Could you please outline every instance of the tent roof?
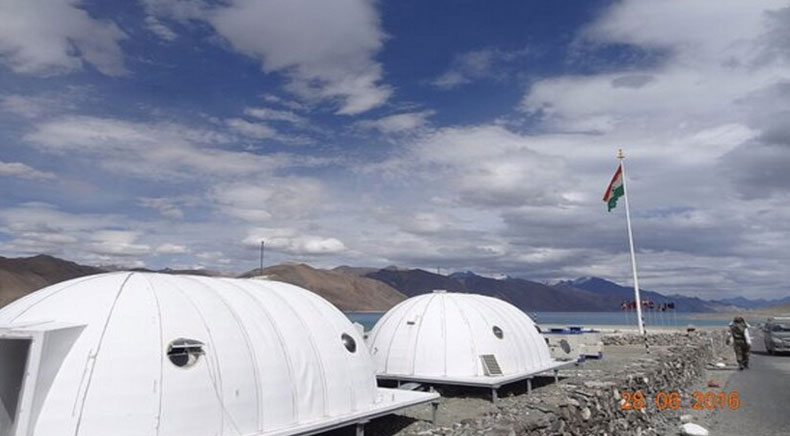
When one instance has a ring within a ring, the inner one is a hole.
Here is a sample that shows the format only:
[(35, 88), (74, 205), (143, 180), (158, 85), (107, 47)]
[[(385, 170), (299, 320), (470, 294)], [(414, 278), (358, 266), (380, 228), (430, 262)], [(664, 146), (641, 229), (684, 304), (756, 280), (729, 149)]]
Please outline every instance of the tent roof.
[(72, 280), (37, 291), (0, 310), (0, 340), (29, 339), (28, 368), (36, 371), (24, 381), (20, 411), (15, 426), (30, 426), (30, 435), (71, 434), (79, 435), (112, 434), (117, 436), (147, 434), (155, 427), (159, 435), (286, 435), (317, 431), (391, 412), (399, 408), (435, 399), (436, 395), (377, 389), (372, 363), (359, 333), (340, 311), (318, 295), (289, 284), (264, 280), (228, 279), (146, 273), (116, 272)]
[(481, 295), (438, 291), (408, 299), (390, 310), (380, 319), (367, 338), (379, 378), (476, 386), (498, 386), (535, 375), (565, 365), (551, 359), (547, 345), (533, 322), (523, 311), (504, 301)]

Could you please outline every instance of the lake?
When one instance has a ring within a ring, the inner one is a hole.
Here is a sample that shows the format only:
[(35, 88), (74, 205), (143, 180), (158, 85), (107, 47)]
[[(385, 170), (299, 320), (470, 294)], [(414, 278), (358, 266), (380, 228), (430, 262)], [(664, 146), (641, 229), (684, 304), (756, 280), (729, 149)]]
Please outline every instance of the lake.
[[(636, 312), (529, 312), (529, 316), (540, 325), (579, 325), (583, 326), (608, 325), (636, 326)], [(697, 326), (725, 326), (729, 323), (729, 319), (707, 319), (702, 316), (709, 314), (666, 312), (644, 312), (643, 316), (647, 327), (668, 327), (672, 326), (681, 327), (691, 324)], [(364, 326), (366, 330), (370, 330), (383, 315), (383, 312), (344, 312), (352, 322), (358, 322)]]

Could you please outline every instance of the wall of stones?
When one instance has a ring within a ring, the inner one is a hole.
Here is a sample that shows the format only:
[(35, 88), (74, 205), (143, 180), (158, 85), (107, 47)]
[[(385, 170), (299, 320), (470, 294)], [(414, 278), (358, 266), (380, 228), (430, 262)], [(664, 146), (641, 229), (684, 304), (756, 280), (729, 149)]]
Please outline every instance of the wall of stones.
[[(535, 436), (558, 435), (586, 436), (591, 435), (652, 435), (665, 434), (664, 429), (677, 427), (679, 416), (692, 404), (691, 393), (704, 374), (705, 368), (721, 350), (724, 337), (721, 332), (696, 332), (689, 335), (679, 333), (669, 334), (647, 335), (652, 345), (672, 345), (667, 353), (655, 359), (645, 359), (632, 364), (621, 374), (611, 374), (599, 380), (571, 381), (563, 387), (567, 394), (566, 399), (558, 404), (556, 410), (546, 409), (547, 415), (543, 421), (528, 423), (522, 428), (515, 428), (507, 434)], [(669, 393), (676, 392), (682, 396), (681, 407), (677, 410), (669, 409), (659, 410), (654, 400), (659, 392)], [(645, 408), (625, 410), (621, 406), (626, 400), (626, 393), (633, 393), (638, 391), (642, 392), (646, 401)], [(644, 338), (636, 335), (618, 336), (618, 343), (631, 344), (644, 344)]]
[[(688, 335), (683, 333), (650, 335), (655, 346), (671, 344), (646, 356), (633, 359), (621, 367), (607, 370), (593, 376), (571, 376), (555, 387), (549, 386), (534, 391), (529, 395), (516, 395), (500, 399), (494, 412), (472, 419), (466, 419), (449, 427), (436, 427), (423, 422), (397, 435), (426, 435), (560, 436), (590, 436), (594, 435), (619, 436), (643, 436), (675, 434), (682, 414), (687, 413), (691, 403), (691, 392), (698, 388), (706, 367), (724, 348), (724, 332), (702, 331)], [(654, 401), (659, 392), (671, 393), (676, 392), (683, 396), (680, 410), (659, 410)], [(621, 406), (625, 400), (626, 393), (632, 393), (641, 390), (648, 404), (640, 410), (624, 410)], [(636, 335), (617, 335), (616, 344), (644, 344), (644, 338)]]
[(602, 342), (606, 345), (613, 345), (617, 346), (628, 345), (644, 345), (646, 336), (649, 346), (670, 346), (685, 342), (689, 339), (693, 338), (693, 335), (707, 335), (710, 333), (706, 331), (696, 332), (696, 331), (689, 334), (677, 332), (651, 332), (644, 336), (632, 333), (612, 334), (607, 334), (602, 336)]

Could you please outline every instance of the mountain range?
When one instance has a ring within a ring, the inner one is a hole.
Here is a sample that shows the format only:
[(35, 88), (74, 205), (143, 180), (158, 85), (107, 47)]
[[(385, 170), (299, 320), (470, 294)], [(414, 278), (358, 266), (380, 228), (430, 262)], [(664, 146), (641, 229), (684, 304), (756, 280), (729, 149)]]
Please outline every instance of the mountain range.
[[(240, 274), (223, 273), (204, 270), (177, 270), (167, 269), (156, 271), (162, 273), (241, 277), (264, 276), (269, 279), (287, 282), (309, 289), (327, 299), (344, 311), (384, 311), (411, 296), (442, 290), (483, 294), (505, 300), (526, 311), (571, 311), (604, 312), (619, 311), (622, 302), (633, 300), (633, 289), (601, 278), (589, 277), (559, 282), (551, 285), (514, 277), (494, 278), (482, 276), (470, 271), (443, 275), (419, 269), (404, 269), (389, 267), (383, 269), (343, 266), (332, 269), (318, 269), (305, 264), (281, 264)], [(47, 255), (13, 259), (0, 257), (0, 307), (30, 292), (60, 281), (117, 269), (110, 267), (102, 268), (82, 265)], [(669, 295), (642, 289), (641, 294), (643, 300), (659, 304), (673, 302), (678, 312), (725, 312), (746, 309), (759, 309), (790, 303), (790, 297), (778, 300), (752, 300), (740, 297), (710, 301), (681, 295)]]

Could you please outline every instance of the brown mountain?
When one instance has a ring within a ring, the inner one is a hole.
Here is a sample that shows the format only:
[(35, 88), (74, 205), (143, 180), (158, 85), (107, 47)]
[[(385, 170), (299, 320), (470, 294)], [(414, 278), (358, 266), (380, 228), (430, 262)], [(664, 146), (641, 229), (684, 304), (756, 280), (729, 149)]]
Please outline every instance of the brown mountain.
[[(332, 270), (316, 269), (304, 264), (285, 264), (265, 268), (262, 275), (266, 276), (271, 279), (290, 283), (305, 288), (318, 294), (325, 298), (342, 310), (351, 311), (385, 311), (403, 300), (407, 297), (385, 283), (369, 278), (359, 276), (352, 272), (346, 272), (342, 270)], [(261, 276), (259, 268), (242, 275), (241, 277)]]
[(367, 274), (366, 277), (380, 281), (387, 284), (397, 290), (408, 296), (413, 296), (432, 292), (434, 290), (442, 290), (460, 292), (464, 292), (468, 291), (464, 284), (449, 277), (433, 273), (420, 269), (398, 269), (394, 267), (389, 267)]
[(83, 265), (46, 255), (38, 255), (33, 257), (23, 258), (8, 258), (0, 257), (0, 307), (4, 306), (14, 300), (43, 287), (66, 280), (103, 272), (102, 269)]
[(446, 276), (419, 269), (405, 269), (387, 268), (367, 275), (367, 277), (382, 281), (409, 296), (424, 294), (438, 289), (450, 291), (482, 294), (507, 301), (525, 311), (594, 311), (617, 310), (618, 306), (608, 307), (600, 302), (598, 296), (588, 291), (567, 287), (552, 287), (539, 283), (517, 278), (495, 279), (480, 276), (470, 272), (456, 273)]
[(334, 271), (350, 275), (363, 277), (368, 274), (376, 272), (380, 269), (376, 268), (364, 267), (357, 267), (342, 265), (331, 270)]

